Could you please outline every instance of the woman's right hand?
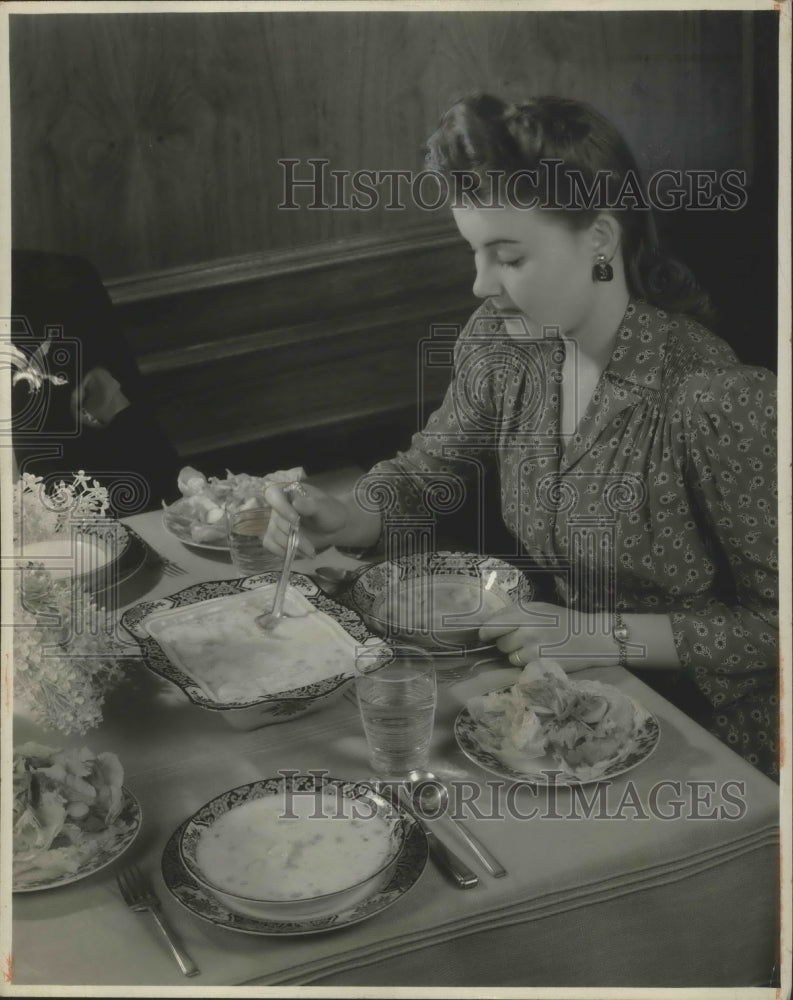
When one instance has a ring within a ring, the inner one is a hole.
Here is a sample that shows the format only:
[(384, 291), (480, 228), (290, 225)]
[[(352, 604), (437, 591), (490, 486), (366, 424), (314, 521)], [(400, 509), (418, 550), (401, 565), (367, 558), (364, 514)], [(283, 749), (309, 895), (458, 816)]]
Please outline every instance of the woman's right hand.
[(313, 558), (317, 552), (333, 544), (335, 535), (347, 526), (349, 515), (348, 507), (340, 500), (309, 484), (299, 483), (299, 489), (291, 488), (288, 497), (281, 485), (271, 484), (265, 492), (265, 499), (274, 512), (263, 540), (264, 547), (277, 555), (284, 554), (290, 525), (299, 521), (300, 529), (297, 553), (307, 558)]

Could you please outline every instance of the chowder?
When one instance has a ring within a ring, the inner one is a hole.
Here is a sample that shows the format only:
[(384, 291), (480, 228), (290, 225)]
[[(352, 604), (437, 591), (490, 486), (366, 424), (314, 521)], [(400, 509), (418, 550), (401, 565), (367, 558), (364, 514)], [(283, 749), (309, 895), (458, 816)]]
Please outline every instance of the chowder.
[(221, 815), (201, 835), (195, 850), (195, 862), (208, 883), (227, 893), (249, 899), (276, 901), (306, 900), (339, 892), (370, 879), (394, 857), (393, 824), (360, 801), (334, 796), (299, 793), (292, 795), (277, 795), (248, 801)]

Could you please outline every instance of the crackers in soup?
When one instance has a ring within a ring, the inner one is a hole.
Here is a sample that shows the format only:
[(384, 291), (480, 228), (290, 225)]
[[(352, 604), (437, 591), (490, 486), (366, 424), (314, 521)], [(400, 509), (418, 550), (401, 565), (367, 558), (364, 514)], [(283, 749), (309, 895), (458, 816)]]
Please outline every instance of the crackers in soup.
[(334, 796), (296, 793), (288, 796), (280, 794), (246, 802), (225, 813), (201, 834), (196, 847), (195, 860), (208, 882), (224, 892), (248, 898), (272, 901), (305, 900), (344, 890), (373, 876), (394, 857), (393, 823), (358, 801)]

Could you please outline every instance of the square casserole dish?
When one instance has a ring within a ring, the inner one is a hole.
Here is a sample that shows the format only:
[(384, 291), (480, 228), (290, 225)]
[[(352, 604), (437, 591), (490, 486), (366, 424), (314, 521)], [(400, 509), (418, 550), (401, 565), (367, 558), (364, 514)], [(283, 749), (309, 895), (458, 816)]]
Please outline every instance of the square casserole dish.
[(359, 615), (323, 594), (309, 578), (294, 573), (291, 578), (284, 609), (293, 618), (267, 633), (254, 624), (254, 617), (270, 608), (279, 573), (262, 573), (254, 576), (194, 585), (158, 601), (140, 603), (123, 614), (121, 623), (137, 643), (148, 669), (178, 686), (192, 703), (206, 710), (218, 712), (234, 729), (249, 730), (300, 716), (324, 705), (342, 693), (353, 679), (356, 648), (383, 642), (366, 627)]

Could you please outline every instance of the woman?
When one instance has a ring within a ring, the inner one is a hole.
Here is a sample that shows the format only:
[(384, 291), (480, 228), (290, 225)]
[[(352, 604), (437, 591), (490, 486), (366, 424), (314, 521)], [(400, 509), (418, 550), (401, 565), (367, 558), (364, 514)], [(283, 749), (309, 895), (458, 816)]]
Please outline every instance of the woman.
[[(452, 181), (458, 194), (452, 215), (475, 255), (475, 294), (485, 300), (457, 340), (453, 381), (442, 404), (406, 452), (372, 470), (395, 484), (398, 512), (417, 511), (428, 475), (456, 476), (471, 486), (487, 462), (499, 470), (502, 518), (525, 552), (553, 581), (553, 601), (497, 613), (480, 630), (482, 641), (493, 640), (517, 667), (545, 652), (573, 671), (594, 664), (618, 663), (667, 682), (664, 690), (745, 758), (774, 777), (778, 774), (777, 718), (778, 624), (774, 425), (775, 383), (770, 371), (741, 365), (730, 348), (697, 321), (707, 316), (707, 301), (683, 267), (659, 254), (650, 212), (635, 198), (638, 169), (624, 141), (609, 122), (587, 105), (558, 98), (536, 98), (518, 107), (478, 95), (452, 106), (428, 143), (427, 166)], [(281, 515), (265, 544), (281, 551), (286, 521), (300, 515), (303, 552), (332, 544), (368, 547), (380, 539), (383, 518), (350, 495), (337, 500), (311, 488), (291, 506), (276, 488), (269, 497)]]

